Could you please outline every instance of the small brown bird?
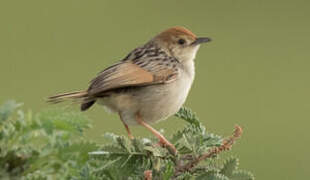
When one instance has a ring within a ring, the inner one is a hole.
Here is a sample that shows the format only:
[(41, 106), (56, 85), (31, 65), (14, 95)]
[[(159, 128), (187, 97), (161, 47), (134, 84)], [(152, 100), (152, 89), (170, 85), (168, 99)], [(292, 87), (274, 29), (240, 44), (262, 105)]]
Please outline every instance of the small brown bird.
[(135, 49), (119, 62), (107, 68), (91, 81), (89, 88), (84, 91), (72, 92), (49, 97), (49, 101), (54, 103), (66, 100), (81, 100), (81, 110), (84, 111), (90, 108), (96, 102), (106, 107), (112, 111), (118, 113), (127, 131), (129, 138), (133, 138), (128, 125), (134, 125), (139, 124), (145, 127), (153, 133), (159, 140), (162, 145), (167, 147), (175, 153), (177, 152), (174, 146), (168, 140), (148, 124), (165, 119), (174, 114), (178, 111), (185, 101), (194, 79), (195, 72), (194, 63), (194, 59), (201, 43), (209, 42), (210, 38), (203, 37), (198, 38), (190, 31), (183, 27), (174, 27), (166, 30), (157, 35), (144, 45)]

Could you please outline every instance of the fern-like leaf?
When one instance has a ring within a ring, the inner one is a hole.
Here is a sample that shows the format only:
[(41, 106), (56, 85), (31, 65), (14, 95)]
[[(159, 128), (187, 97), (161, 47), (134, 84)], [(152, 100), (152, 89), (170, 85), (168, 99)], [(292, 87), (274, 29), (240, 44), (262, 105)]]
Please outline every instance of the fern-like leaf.
[(201, 124), (198, 118), (194, 112), (188, 108), (185, 107), (181, 107), (179, 111), (175, 114), (175, 116), (180, 118), (197, 127), (200, 127), (201, 125)]
[(13, 100), (9, 100), (11, 101), (8, 101), (2, 105), (1, 104), (0, 111), (0, 124), (3, 121), (7, 120), (10, 115), (19, 107), (23, 104), (22, 103), (18, 103), (15, 101)]
[(228, 177), (231, 177), (234, 171), (237, 170), (239, 164), (239, 160), (238, 159), (234, 157), (231, 157), (225, 161), (223, 167), (220, 172), (222, 174)]
[(229, 178), (222, 174), (215, 172), (212, 171), (205, 173), (197, 177), (196, 180), (230, 180)]
[(238, 170), (234, 172), (230, 178), (230, 180), (253, 180), (255, 179), (253, 174), (247, 171), (242, 170)]

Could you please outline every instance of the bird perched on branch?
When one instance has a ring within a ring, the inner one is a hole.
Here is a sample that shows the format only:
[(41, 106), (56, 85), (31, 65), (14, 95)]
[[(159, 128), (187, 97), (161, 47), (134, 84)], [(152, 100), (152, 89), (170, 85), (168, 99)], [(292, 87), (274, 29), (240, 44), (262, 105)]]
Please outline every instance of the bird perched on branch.
[(203, 37), (198, 37), (186, 28), (182, 27), (172, 27), (160, 33), (145, 44), (131, 51), (125, 58), (101, 72), (92, 80), (88, 89), (84, 91), (73, 92), (61, 94), (49, 97), (49, 101), (54, 103), (66, 100), (78, 100), (81, 104), (81, 110), (84, 111), (88, 109), (96, 103), (103, 105), (112, 111), (119, 114), (120, 118), (124, 125), (130, 138), (134, 138), (130, 131), (128, 125), (142, 125), (152, 132), (159, 140), (160, 144), (167, 147), (175, 153), (177, 152), (176, 148), (162, 135), (148, 124), (167, 118), (177, 112), (184, 103), (193, 82), (195, 73), (194, 60), (196, 54), (199, 48), (200, 44), (209, 42), (211, 38)]

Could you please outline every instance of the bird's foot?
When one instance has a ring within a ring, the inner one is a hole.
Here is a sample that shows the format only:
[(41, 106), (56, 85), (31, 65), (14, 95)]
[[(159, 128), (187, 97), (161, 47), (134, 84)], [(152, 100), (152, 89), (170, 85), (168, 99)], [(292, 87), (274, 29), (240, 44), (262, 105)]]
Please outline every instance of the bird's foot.
[(162, 147), (167, 148), (167, 149), (171, 154), (175, 156), (178, 153), (177, 150), (173, 144), (168, 141), (168, 140), (163, 137), (158, 139), (160, 140), (159, 141), (157, 145)]
[(135, 139), (133, 135), (132, 134), (128, 134), (128, 136), (130, 140), (134, 140)]

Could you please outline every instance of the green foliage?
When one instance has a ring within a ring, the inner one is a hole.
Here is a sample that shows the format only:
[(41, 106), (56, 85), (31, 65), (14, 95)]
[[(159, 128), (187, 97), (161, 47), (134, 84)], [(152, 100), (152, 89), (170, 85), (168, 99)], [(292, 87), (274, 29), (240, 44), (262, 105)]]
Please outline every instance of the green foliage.
[[(224, 141), (221, 137), (208, 132), (192, 111), (186, 108), (181, 108), (176, 116), (189, 122), (183, 129), (176, 132), (169, 140), (174, 144), (178, 151), (178, 155), (174, 156), (165, 148), (158, 145), (156, 139), (150, 138), (136, 138), (132, 141), (126, 137), (113, 134), (114, 133), (106, 133), (105, 138), (109, 140), (109, 143), (100, 145), (90, 141), (84, 135), (84, 131), (89, 127), (89, 120), (80, 113), (74, 112), (69, 112), (63, 109), (56, 109), (44, 111), (34, 115), (30, 111), (26, 113), (17, 109), (22, 105), (13, 101), (9, 101), (0, 107), (0, 179), (71, 179), (78, 180), (113, 179), (117, 180), (127, 179), (131, 180), (144, 179), (144, 172), (150, 170), (152, 174), (153, 179), (167, 180), (172, 179), (182, 179), (241, 180), (250, 180), (254, 179), (253, 175), (246, 171), (238, 169), (238, 159), (233, 157), (224, 161), (220, 160), (216, 153), (205, 159), (198, 159), (211, 152), (215, 149), (220, 149)], [(191, 164), (193, 166), (185, 166)]]
[(226, 176), (231, 177), (234, 172), (237, 168), (239, 164), (238, 159), (236, 158), (229, 158), (231, 159), (227, 159), (224, 163), (223, 167), (220, 172), (222, 173), (220, 174), (225, 174)]
[(98, 148), (96, 144), (91, 142), (85, 138), (83, 133), (85, 129), (89, 127), (89, 121), (86, 117), (79, 113), (68, 112), (62, 109), (44, 111), (35, 115), (30, 111), (26, 113), (16, 109), (21, 105), (13, 101), (10, 101), (0, 106), (0, 179), (58, 179), (67, 178), (79, 174), (81, 168), (85, 166), (85, 163), (89, 158), (87, 153)]
[(249, 172), (242, 170), (238, 170), (239, 162), (239, 160), (235, 157), (231, 157), (227, 159), (226, 159), (222, 166), (219, 166), (219, 167), (207, 172), (200, 175), (197, 179), (201, 179), (220, 180), (253, 180), (254, 178), (254, 176)]

